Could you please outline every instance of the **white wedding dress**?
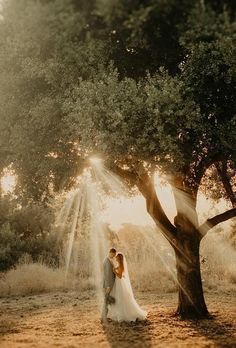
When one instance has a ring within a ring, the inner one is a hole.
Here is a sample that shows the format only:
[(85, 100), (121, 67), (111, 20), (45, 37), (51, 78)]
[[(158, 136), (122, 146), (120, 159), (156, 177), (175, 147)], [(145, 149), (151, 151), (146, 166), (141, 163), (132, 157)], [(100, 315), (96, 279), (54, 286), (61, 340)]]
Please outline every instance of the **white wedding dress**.
[(137, 303), (134, 297), (132, 288), (128, 272), (127, 263), (124, 257), (124, 270), (122, 278), (116, 277), (114, 285), (110, 294), (112, 296), (115, 298), (115, 303), (108, 306), (108, 313), (107, 317), (118, 322), (125, 321), (129, 322), (137, 320), (145, 320), (147, 316), (147, 312), (141, 309)]

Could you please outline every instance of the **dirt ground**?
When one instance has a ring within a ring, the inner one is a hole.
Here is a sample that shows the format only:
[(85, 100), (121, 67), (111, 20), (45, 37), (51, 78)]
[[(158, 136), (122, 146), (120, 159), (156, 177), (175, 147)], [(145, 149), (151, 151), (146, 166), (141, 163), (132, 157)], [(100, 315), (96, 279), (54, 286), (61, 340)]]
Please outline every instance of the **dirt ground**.
[(233, 294), (205, 294), (209, 310), (214, 318), (210, 320), (196, 321), (182, 321), (174, 317), (173, 313), (176, 306), (177, 294), (166, 294), (140, 293), (136, 294), (139, 304), (149, 311), (148, 320), (142, 323), (132, 324), (125, 324), (109, 323), (104, 327), (99, 320), (99, 311), (96, 305), (96, 299), (93, 293), (83, 293), (79, 294), (75, 291), (69, 291), (21, 297), (0, 298), (0, 348), (57, 347), (61, 348), (96, 347), (126, 347), (192, 347), (202, 348), (207, 347), (236, 347), (236, 301)]

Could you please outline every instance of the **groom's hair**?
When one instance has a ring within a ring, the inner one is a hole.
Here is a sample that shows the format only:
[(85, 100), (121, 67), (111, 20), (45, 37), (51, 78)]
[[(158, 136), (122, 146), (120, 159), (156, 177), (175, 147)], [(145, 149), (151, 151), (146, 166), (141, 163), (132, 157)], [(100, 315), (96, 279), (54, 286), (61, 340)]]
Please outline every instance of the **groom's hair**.
[(111, 248), (109, 252), (112, 253), (116, 254), (114, 253), (116, 253), (116, 249), (115, 248)]

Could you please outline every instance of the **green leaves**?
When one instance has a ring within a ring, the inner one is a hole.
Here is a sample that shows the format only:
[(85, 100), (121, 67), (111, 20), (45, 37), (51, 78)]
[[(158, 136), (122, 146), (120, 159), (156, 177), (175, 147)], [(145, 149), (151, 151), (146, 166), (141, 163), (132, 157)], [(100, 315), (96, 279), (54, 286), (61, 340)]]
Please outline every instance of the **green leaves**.
[[(179, 41), (186, 47), (187, 57), (181, 68), (183, 81), (188, 88), (189, 94), (194, 101), (198, 104), (204, 121), (207, 137), (204, 142), (207, 148), (219, 153), (223, 154), (229, 159), (235, 156), (232, 148), (236, 141), (234, 129), (232, 121), (236, 114), (235, 100), (236, 96), (236, 91), (235, 87), (236, 83), (236, 53), (235, 49), (236, 45), (236, 23), (225, 10), (221, 13), (218, 13), (208, 6), (204, 8), (196, 6), (189, 18), (186, 31)], [(232, 144), (231, 151), (225, 140), (228, 136)]]
[[(189, 152), (186, 157), (183, 148), (185, 141), (189, 141), (190, 131), (198, 132), (197, 127), (201, 127), (201, 120), (197, 105), (185, 95), (183, 83), (176, 78), (172, 78), (167, 73), (157, 74), (154, 78), (150, 77), (138, 83), (131, 79), (124, 79), (120, 81), (116, 73), (110, 73), (103, 81), (83, 82), (72, 92), (74, 104), (69, 96), (66, 104), (70, 104), (70, 111), (66, 121), (69, 125), (73, 123), (77, 135), (86, 148), (95, 149), (107, 156), (119, 158), (129, 155), (153, 162), (156, 157), (167, 167), (180, 168), (187, 161), (191, 160)], [(171, 159), (175, 156), (182, 160), (178, 162), (168, 161), (167, 156)], [(191, 146), (195, 146), (193, 138), (193, 142)]]
[(117, 1), (109, 4), (102, 0), (90, 2), (66, 0), (36, 1), (21, 2), (13, 0), (5, 4), (4, 19), (0, 24), (0, 77), (1, 81), (0, 106), (0, 152), (1, 168), (12, 163), (19, 179), (21, 193), (40, 200), (49, 197), (52, 192), (71, 187), (82, 168), (83, 157), (94, 151), (102, 153), (105, 158), (124, 163), (128, 157), (154, 165), (169, 173), (180, 172), (195, 177), (199, 165), (206, 157), (210, 159), (218, 153), (224, 153), (227, 158), (233, 157), (235, 103), (236, 61), (235, 42), (236, 29), (232, 13), (226, 12), (221, 5), (201, 7), (196, 3), (183, 0), (173, 1)]

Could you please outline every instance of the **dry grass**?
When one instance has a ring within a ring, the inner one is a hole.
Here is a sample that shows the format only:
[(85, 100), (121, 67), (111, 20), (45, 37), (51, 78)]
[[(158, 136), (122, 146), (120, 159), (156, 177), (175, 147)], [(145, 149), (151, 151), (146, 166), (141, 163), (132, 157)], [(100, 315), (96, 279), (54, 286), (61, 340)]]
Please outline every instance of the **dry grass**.
[(92, 278), (90, 277), (85, 278), (81, 277), (77, 278), (74, 274), (70, 273), (66, 276), (65, 268), (53, 268), (46, 265), (42, 263), (25, 263), (17, 265), (14, 269), (4, 273), (0, 276), (0, 297), (15, 295), (20, 295), (37, 294), (39, 293), (60, 290), (74, 289), (75, 288), (81, 291), (92, 289), (94, 288), (94, 283)]
[(230, 242), (227, 238), (227, 233), (225, 236), (222, 232), (221, 235), (218, 231), (214, 233), (210, 233), (207, 237), (203, 239), (201, 248), (202, 264), (202, 277), (205, 290), (213, 292), (227, 292), (236, 291), (236, 270), (235, 266), (236, 262), (236, 249), (232, 246)]
[(65, 281), (65, 272), (61, 269), (53, 269), (42, 264), (38, 263), (33, 263), (29, 264), (19, 264), (16, 268), (9, 271), (4, 275), (2, 277), (0, 281), (0, 296), (15, 295), (25, 295), (34, 293), (38, 293), (58, 289), (62, 289), (68, 287), (68, 282)]

